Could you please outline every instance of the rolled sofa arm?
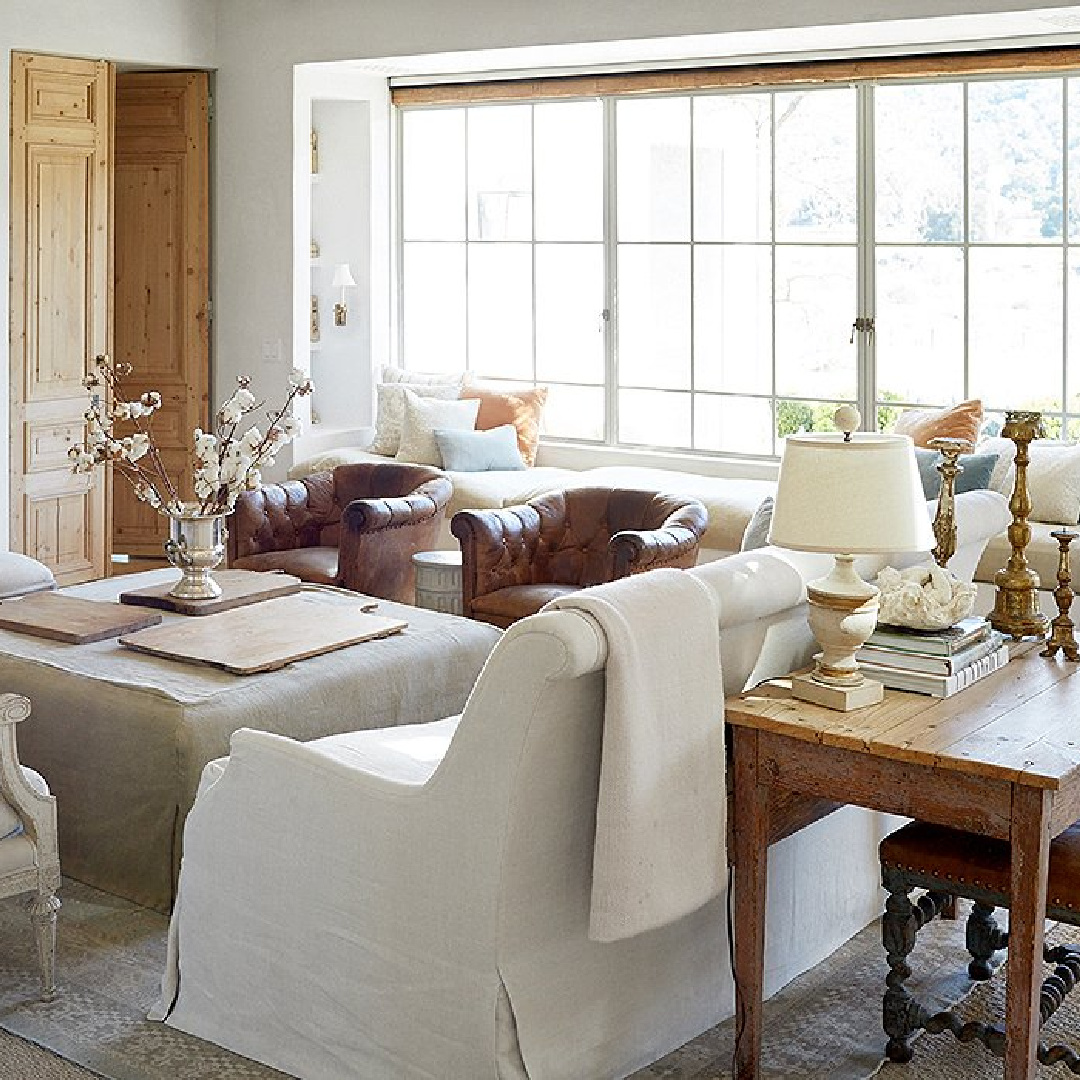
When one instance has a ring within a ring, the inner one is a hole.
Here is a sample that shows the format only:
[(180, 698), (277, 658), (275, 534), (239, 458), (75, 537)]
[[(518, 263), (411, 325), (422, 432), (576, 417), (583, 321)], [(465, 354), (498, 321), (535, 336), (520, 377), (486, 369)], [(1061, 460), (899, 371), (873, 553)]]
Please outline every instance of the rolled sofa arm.
[(509, 508), (458, 511), (451, 520), (451, 532), (459, 540), (462, 553), (462, 589), (464, 614), (470, 616), (473, 599), (507, 587), (532, 583), (534, 556), (540, 540), (541, 516), (531, 505), (520, 505)]
[(709, 520), (704, 505), (696, 501), (682, 501), (657, 529), (623, 530), (614, 535), (609, 544), (613, 565), (613, 575), (615, 579), (659, 567), (691, 567), (696, 563), (700, 541)]
[(452, 484), (447, 477), (437, 477), (420, 485), (412, 492), (407, 495), (395, 497), (356, 499), (346, 505), (342, 513), (342, 533), (367, 534), (391, 528), (397, 528), (427, 522), (443, 512), (452, 494)]

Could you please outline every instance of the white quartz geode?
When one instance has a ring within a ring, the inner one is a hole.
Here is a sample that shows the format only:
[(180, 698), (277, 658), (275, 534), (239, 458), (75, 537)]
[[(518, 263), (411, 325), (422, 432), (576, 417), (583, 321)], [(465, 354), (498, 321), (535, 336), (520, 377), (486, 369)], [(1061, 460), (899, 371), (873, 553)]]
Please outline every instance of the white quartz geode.
[(940, 630), (953, 625), (970, 613), (974, 606), (976, 587), (972, 584), (959, 581), (954, 575), (936, 565), (911, 567), (903, 570), (886, 567), (879, 572), (876, 582), (880, 591), (878, 622), (922, 630)]

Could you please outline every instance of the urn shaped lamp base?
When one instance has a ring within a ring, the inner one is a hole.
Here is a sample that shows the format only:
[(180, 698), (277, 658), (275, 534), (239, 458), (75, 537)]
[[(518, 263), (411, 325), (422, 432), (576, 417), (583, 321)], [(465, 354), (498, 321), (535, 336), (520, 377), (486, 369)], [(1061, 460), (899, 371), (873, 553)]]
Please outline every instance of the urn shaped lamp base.
[(878, 589), (855, 574), (852, 556), (837, 555), (830, 575), (808, 584), (808, 616), (811, 630), (823, 651), (816, 656), (813, 672), (792, 678), (792, 692), (794, 697), (840, 711), (849, 711), (883, 701), (884, 691), (882, 684), (867, 678), (859, 671), (855, 653), (875, 629), (878, 607)]

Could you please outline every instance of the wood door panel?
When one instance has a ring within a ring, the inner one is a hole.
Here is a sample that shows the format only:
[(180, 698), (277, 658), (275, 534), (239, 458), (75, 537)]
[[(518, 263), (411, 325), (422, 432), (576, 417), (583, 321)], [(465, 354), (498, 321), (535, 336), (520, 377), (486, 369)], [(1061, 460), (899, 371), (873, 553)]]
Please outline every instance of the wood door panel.
[(173, 287), (178, 251), (182, 249), (185, 224), (181, 205), (173, 194), (183, 190), (183, 159), (174, 157), (170, 160), (154, 159), (152, 164), (141, 158), (119, 158), (115, 173), (115, 201), (119, 210), (116, 225), (116, 246), (114, 308), (118, 325), (122, 326), (123, 359), (135, 368), (130, 382), (140, 393), (167, 380), (178, 384), (184, 382), (184, 351), (183, 292)]
[[(178, 477), (181, 494), (191, 498), (190, 449), (193, 428), (209, 426), (209, 338), (208, 315), (209, 255), (207, 78), (204, 72), (125, 74), (117, 78), (115, 175), (116, 241), (115, 281), (115, 346), (117, 358), (132, 364), (133, 372), (125, 381), (132, 396), (153, 389), (162, 394), (163, 408), (153, 417), (153, 433), (171, 474)], [(119, 479), (114, 485), (113, 549), (135, 555), (159, 556), (168, 529), (162, 518), (142, 505)]]
[[(26, 84), (26, 107), (23, 122), (28, 125), (51, 123), (64, 127), (86, 129), (92, 138), (99, 119), (96, 106), (98, 71), (65, 71), (49, 65), (45, 67), (32, 67), (28, 69)], [(46, 61), (51, 58), (35, 58)]]
[(83, 437), (84, 416), (80, 413), (66, 418), (51, 419), (40, 417), (26, 423), (23, 441), (25, 452), (23, 471), (28, 474), (70, 469), (70, 462), (67, 453), (69, 447)]
[(104, 487), (102, 475), (98, 475), (94, 484), (84, 475), (81, 484), (62, 486), (60, 490), (46, 479), (41, 485), (29, 484), (23, 496), (28, 548), (34, 556), (51, 567), (59, 584), (64, 585), (98, 576), (95, 563), (95, 530), (99, 527), (96, 523), (103, 517)]
[(92, 356), (110, 350), (112, 227), (110, 174), (113, 69), (108, 63), (13, 52), (11, 67), (10, 217), (11, 287), (10, 364), (10, 546), (44, 561), (64, 585), (104, 575), (108, 564), (110, 535), (106, 528), (110, 485), (104, 469), (91, 476), (73, 474), (65, 449), (80, 436), (87, 399), (83, 381)]
[(92, 345), (92, 328), (86, 300), (87, 282), (92, 272), (90, 262), (95, 244), (90, 214), (94, 206), (94, 172), (91, 152), (37, 147), (29, 150), (29, 166), (32, 213), (28, 240), (30, 252), (37, 254), (30, 269), (30, 291), (38, 300), (29, 313), (28, 344), (33, 363), (27, 368), (26, 402), (83, 394), (82, 380)]

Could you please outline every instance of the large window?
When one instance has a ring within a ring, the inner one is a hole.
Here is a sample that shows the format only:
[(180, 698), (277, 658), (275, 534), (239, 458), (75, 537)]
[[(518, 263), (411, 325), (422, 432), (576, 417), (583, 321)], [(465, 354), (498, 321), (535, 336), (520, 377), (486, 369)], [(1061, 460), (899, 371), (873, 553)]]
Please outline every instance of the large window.
[(852, 402), (887, 427), (899, 408), (981, 397), (987, 410), (1041, 408), (1055, 433), (1080, 434), (1080, 290), (1070, 288), (1080, 269), (1071, 247), (1080, 231), (1080, 79), (1050, 75), (749, 89), (400, 109), (400, 348), (406, 367), (470, 370), (483, 379), (549, 386), (546, 437), (707, 453), (775, 455), (782, 437), (799, 428), (825, 429), (838, 402)]

